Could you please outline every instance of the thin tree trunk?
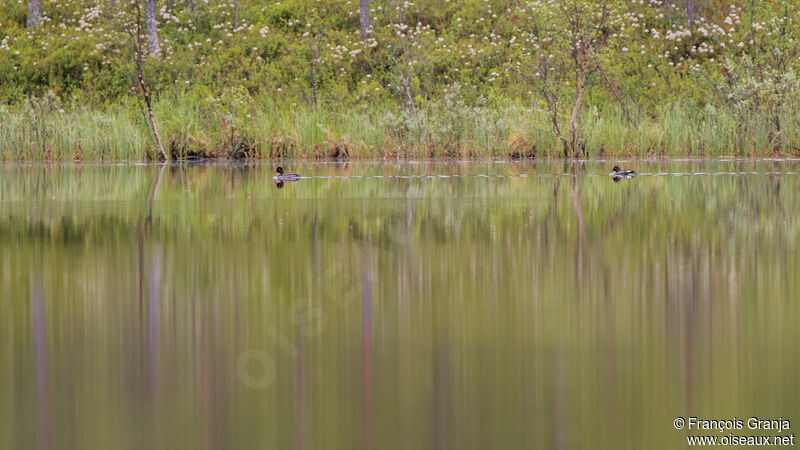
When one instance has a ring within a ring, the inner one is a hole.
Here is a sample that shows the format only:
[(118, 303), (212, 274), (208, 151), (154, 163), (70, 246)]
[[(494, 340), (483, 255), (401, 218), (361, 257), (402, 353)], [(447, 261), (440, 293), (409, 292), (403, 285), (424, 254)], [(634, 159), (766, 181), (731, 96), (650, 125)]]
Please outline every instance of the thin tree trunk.
[(149, 52), (155, 59), (160, 60), (161, 55), (158, 34), (156, 15), (155, 0), (145, 0), (145, 10), (147, 33), (147, 39)]
[(670, 8), (672, 1), (673, 0), (664, 0), (664, 6), (665, 10), (664, 14), (665, 20), (669, 21), (670, 19)]
[(421, 133), (421, 126), (419, 117), (417, 114), (414, 98), (412, 94), (412, 68), (405, 40), (401, 34), (400, 39), (402, 46), (404, 59), (405, 69), (401, 68), (394, 55), (390, 56), (396, 68), (398, 78), (402, 81), (402, 86), (406, 95), (409, 107), (415, 119), (416, 125), (417, 139), (419, 140)]
[(363, 41), (367, 41), (367, 34), (370, 27), (370, 9), (369, 0), (360, 0), (360, 27), (361, 37)]
[(408, 105), (411, 110), (413, 115), (417, 117), (416, 111), (415, 104), (411, 91), (410, 72), (409, 62), (407, 56), (405, 62), (406, 67), (405, 71), (401, 68), (394, 57), (392, 55), (392, 59), (397, 68), (398, 76), (401, 80), (403, 88), (407, 98)]
[(150, 92), (147, 87), (142, 76), (142, 70), (141, 57), (136, 66), (136, 74), (139, 79), (139, 87), (142, 88), (142, 93), (144, 97), (144, 103), (147, 107), (147, 117), (150, 121), (150, 127), (153, 132), (153, 140), (154, 140), (159, 153), (164, 160), (169, 160), (169, 156), (167, 156), (167, 152), (164, 151), (164, 146), (161, 145), (161, 137), (158, 133), (158, 128), (156, 125), (156, 120), (153, 114), (153, 107), (150, 98)]
[(28, 0), (27, 29), (34, 29), (40, 25), (42, 21), (41, 8), (41, 0)]
[[(756, 41), (753, 24), (754, 6), (754, 0), (750, 0), (750, 21), (749, 19), (750, 26), (750, 37), (752, 42), (751, 46), (754, 56), (756, 52)], [(788, 14), (784, 14), (784, 19), (788, 19)], [(787, 20), (784, 20), (784, 28)]]
[(692, 0), (687, 0), (686, 4), (687, 18), (688, 24), (690, 28), (693, 28), (695, 24), (695, 16), (694, 1)]
[(141, 57), (137, 57), (137, 73), (138, 81), (144, 97), (151, 129), (153, 133), (155, 143), (161, 157), (165, 160), (170, 160), (162, 145), (160, 137), (154, 117), (154, 115), (151, 104), (151, 98), (143, 77), (141, 67)]
[(193, 14), (195, 11), (195, 0), (191, 0), (189, 2), (190, 10)]
[(238, 27), (238, 0), (234, 0), (233, 22), (232, 24), (234, 29)]
[(310, 51), (309, 60), (310, 67), (311, 85), (312, 89), (314, 106), (317, 107), (317, 89), (315, 71), (315, 61), (316, 59), (313, 47), (310, 43), (309, 46), (309, 53)]
[(639, 129), (637, 124), (632, 118), (629, 112), (626, 104), (623, 100), (617, 88), (613, 82), (609, 78), (603, 68), (598, 64), (597, 70), (602, 74), (604, 79), (608, 85), (610, 89), (615, 96), (622, 108), (625, 115), (628, 120), (637, 130)]
[[(137, 9), (136, 28), (134, 39), (136, 55), (135, 63), (137, 71), (137, 80), (145, 101), (148, 118), (153, 134), (153, 139), (161, 157), (165, 160), (170, 160), (162, 145), (153, 113), (150, 94), (143, 76), (142, 65), (143, 67), (143, 48), (141, 34), (141, 8), (140, 4), (137, 0), (135, 4)], [(145, 0), (149, 3), (153, 0)]]
[(582, 97), (585, 89), (586, 79), (586, 72), (584, 68), (581, 72), (576, 82), (576, 96), (573, 108), (570, 122), (571, 146), (572, 157), (574, 158), (577, 149), (583, 153), (583, 151), (577, 148), (580, 147), (580, 142), (578, 134), (577, 120), (582, 101)]
[(410, 106), (415, 117), (417, 116), (415, 105), (411, 91), (411, 78), (412, 80), (411, 66), (408, 54), (408, 50), (404, 39), (401, 36), (401, 43), (403, 48), (404, 56), (404, 60), (406, 71), (404, 79), (404, 86), (405, 90)]

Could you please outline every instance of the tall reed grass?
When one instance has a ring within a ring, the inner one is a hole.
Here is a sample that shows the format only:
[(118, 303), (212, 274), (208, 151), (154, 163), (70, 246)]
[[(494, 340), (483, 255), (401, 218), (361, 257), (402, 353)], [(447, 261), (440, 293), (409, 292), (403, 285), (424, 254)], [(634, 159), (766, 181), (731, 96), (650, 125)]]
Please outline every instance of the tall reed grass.
[[(282, 107), (265, 100), (250, 100), (235, 110), (178, 96), (155, 104), (155, 112), (162, 139), (172, 158), (204, 157), (213, 158), (309, 158), (482, 157), (563, 157), (563, 145), (551, 132), (551, 119), (545, 111), (514, 102), (503, 107), (471, 106), (447, 99), (421, 106), (415, 114), (383, 108), (372, 110), (348, 110), (329, 107)], [(649, 113), (634, 110), (627, 113), (616, 105), (584, 108), (580, 120), (580, 133), (588, 156), (712, 156), (731, 155), (746, 156), (793, 155), (800, 153), (800, 108), (794, 107), (779, 111), (780, 133), (769, 122), (775, 119), (762, 114), (741, 114), (731, 108), (699, 107), (682, 103), (671, 103)], [(0, 159), (6, 161), (77, 160), (145, 160), (155, 156), (147, 124), (136, 102), (130, 101), (112, 108), (62, 107), (50, 99), (40, 99), (19, 105), (0, 107)], [(566, 130), (567, 119), (562, 117), (562, 129)]]

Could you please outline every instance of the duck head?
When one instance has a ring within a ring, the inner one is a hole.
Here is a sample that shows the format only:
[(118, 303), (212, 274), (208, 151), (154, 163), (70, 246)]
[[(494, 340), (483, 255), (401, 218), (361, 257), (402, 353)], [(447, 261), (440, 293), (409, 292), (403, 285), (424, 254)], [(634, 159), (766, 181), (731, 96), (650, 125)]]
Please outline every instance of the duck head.
[(612, 168), (612, 172), (619, 172), (621, 170), (619, 166), (615, 166)]
[(276, 169), (276, 172), (281, 175), (284, 174), (284, 170), (282, 166), (278, 166)]

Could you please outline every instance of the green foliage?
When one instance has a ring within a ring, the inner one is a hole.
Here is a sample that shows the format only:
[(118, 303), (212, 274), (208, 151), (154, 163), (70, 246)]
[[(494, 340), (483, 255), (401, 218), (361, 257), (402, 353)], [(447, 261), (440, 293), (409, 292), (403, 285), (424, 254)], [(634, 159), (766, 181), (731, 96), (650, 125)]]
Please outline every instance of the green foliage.
[[(590, 74), (579, 120), (589, 153), (706, 152), (709, 143), (697, 144), (663, 128), (675, 121), (668, 109), (677, 104), (685, 121), (708, 117), (707, 104), (714, 107), (717, 115), (737, 122), (737, 151), (747, 153), (755, 141), (768, 146), (755, 152), (794, 152), (796, 147), (797, 85), (800, 4), (788, 0), (764, 2), (697, 1), (696, 26), (688, 26), (683, 8), (675, 5), (667, 21), (662, 7), (654, 3), (583, 0), (578, 2), (502, 0), (421, 1), (400, 3), (372, 0), (370, 39), (362, 43), (359, 33), (358, 3), (352, 0), (293, 0), (266, 3), (240, 0), (236, 24), (232, 4), (197, 2), (195, 11), (181, 1), (157, 5), (163, 59), (145, 58), (145, 75), (155, 99), (158, 118), (179, 155), (226, 156), (246, 148), (246, 155), (274, 156), (276, 140), (299, 155), (327, 155), (326, 147), (345, 140), (365, 154), (506, 154), (502, 146), (521, 139), (540, 148), (555, 141), (541, 132), (549, 130), (548, 104), (536, 82), (542, 75), (536, 62), (546, 57), (563, 108), (574, 97), (575, 77), (570, 63), (572, 42), (565, 8), (577, 4), (586, 20), (579, 26), (590, 31), (602, 4), (609, 6), (610, 20), (598, 33), (597, 60), (604, 71)], [(132, 9), (128, 1), (73, 0), (44, 4), (44, 23), (35, 32), (25, 29), (25, 5), (9, 0), (0, 0), (0, 99), (10, 113), (26, 117), (29, 99), (57, 97), (67, 116), (82, 117), (90, 111), (125, 121), (125, 127), (141, 127), (131, 40)], [(402, 73), (409, 72), (408, 86), (417, 111), (410, 110)], [(591, 128), (610, 122), (615, 126), (604, 130)], [(61, 156), (77, 153), (72, 147), (59, 152)], [(34, 128), (22, 135), (36, 135)]]

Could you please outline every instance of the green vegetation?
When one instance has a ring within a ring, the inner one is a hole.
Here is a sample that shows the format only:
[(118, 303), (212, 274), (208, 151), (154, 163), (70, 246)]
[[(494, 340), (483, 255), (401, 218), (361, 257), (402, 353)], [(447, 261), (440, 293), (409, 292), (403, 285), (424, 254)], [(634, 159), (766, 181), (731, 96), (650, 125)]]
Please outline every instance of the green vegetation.
[[(752, 2), (719, 0), (684, 2), (600, 0), (559, 0), (371, 1), (371, 30), (366, 41), (359, 34), (359, 2), (344, 0), (258, 2), (243, 0), (232, 3), (157, 2), (161, 58), (146, 57), (144, 74), (154, 98), (154, 111), (164, 145), (171, 157), (271, 158), (480, 156), (719, 155), (792, 155), (800, 152), (800, 82), (795, 74), (800, 66), (800, 4), (790, 0)], [(26, 4), (0, 0), (0, 158), (4, 160), (139, 160), (156, 156), (138, 90), (130, 32), (136, 9), (133, 2), (76, 0), (44, 4), (42, 26), (26, 30)]]

